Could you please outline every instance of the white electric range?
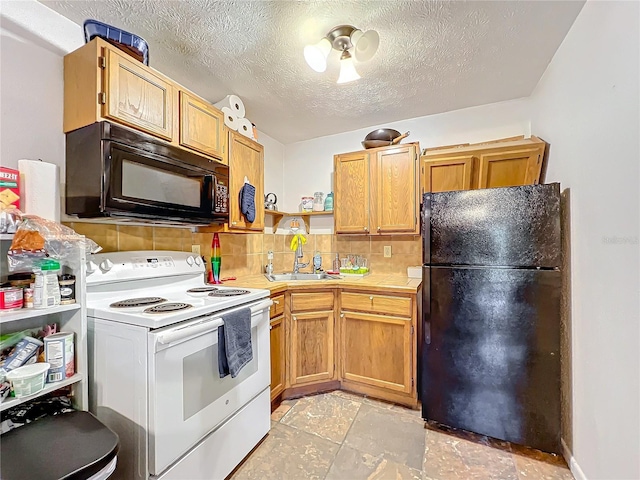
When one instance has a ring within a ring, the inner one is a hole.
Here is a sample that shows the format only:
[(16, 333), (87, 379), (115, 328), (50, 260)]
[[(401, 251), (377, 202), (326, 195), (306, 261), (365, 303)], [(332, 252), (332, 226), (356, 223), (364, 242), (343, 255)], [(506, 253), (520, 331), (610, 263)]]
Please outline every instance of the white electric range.
[[(204, 283), (205, 268), (200, 258), (186, 252), (158, 251), (135, 251), (98, 254), (90, 256), (87, 268), (87, 303), (90, 375), (89, 394), (91, 411), (120, 436), (120, 448), (115, 478), (138, 479), (158, 478), (195, 480), (225, 478), (269, 431), (270, 423), (269, 307), (271, 303), (268, 290), (234, 288)], [(253, 358), (235, 378), (218, 376), (218, 327), (223, 324), (223, 314), (243, 308), (251, 309)]]

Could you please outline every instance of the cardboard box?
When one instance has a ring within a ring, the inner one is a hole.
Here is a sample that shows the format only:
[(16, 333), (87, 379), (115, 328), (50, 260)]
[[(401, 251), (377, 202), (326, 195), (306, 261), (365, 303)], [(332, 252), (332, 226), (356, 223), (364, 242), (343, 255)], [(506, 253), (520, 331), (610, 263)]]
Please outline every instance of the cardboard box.
[(20, 202), (19, 171), (17, 170), (4, 167), (0, 167), (0, 209), (4, 209), (12, 205), (19, 209), (20, 209)]

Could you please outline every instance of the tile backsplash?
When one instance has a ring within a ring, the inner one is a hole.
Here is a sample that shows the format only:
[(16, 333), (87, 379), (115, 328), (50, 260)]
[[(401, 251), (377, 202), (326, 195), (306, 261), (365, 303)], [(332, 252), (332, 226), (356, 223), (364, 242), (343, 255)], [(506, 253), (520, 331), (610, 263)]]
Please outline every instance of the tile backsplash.
[[(324, 234), (306, 234), (307, 242), (303, 248), (305, 256), (302, 261), (309, 262), (316, 251), (321, 254), (323, 269), (330, 269), (335, 255), (356, 254), (368, 257), (371, 273), (405, 274), (408, 266), (421, 265), (421, 236), (377, 236), (373, 237)], [(200, 245), (201, 254), (208, 260), (211, 254), (212, 233), (192, 233), (189, 229), (151, 226), (131, 226), (78, 222), (66, 223), (77, 232), (95, 241), (104, 248), (102, 252), (136, 250), (170, 250), (191, 251), (192, 245)], [(234, 276), (238, 277), (263, 273), (268, 251), (274, 251), (274, 272), (292, 271), (294, 254), (290, 249), (291, 235), (263, 234), (243, 234), (221, 233), (220, 237), (222, 260), (222, 276)], [(390, 258), (383, 257), (384, 246), (391, 246), (392, 254)]]

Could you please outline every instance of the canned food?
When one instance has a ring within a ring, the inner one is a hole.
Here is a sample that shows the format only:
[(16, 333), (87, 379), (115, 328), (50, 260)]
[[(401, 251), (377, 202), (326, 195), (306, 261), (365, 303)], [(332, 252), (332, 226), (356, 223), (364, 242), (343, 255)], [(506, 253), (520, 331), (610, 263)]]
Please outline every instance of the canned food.
[(23, 307), (23, 293), (22, 288), (14, 287), (6, 287), (4, 288), (0, 288), (0, 310), (15, 310), (19, 309)]
[(33, 287), (24, 288), (23, 293), (24, 308), (34, 308), (34, 291)]
[(59, 277), (59, 283), (61, 299), (61, 304), (71, 304), (76, 302), (75, 295), (75, 287), (76, 279), (74, 275), (66, 274)]

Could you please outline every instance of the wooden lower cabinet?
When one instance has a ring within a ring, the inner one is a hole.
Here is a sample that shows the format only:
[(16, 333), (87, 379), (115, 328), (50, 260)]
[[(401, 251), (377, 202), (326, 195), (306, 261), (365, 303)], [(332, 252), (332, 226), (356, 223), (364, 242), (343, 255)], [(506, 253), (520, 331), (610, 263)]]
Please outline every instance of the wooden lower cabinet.
[[(391, 293), (382, 288), (368, 291), (341, 289), (321, 291), (317, 289), (295, 290), (287, 294), (285, 305), (286, 341), (288, 346), (287, 377), (283, 398), (289, 398), (338, 388), (413, 407), (417, 406), (416, 375), (416, 346), (415, 328), (417, 317), (416, 293)], [(272, 334), (272, 362), (277, 343)], [(273, 392), (277, 381), (272, 379), (272, 395), (279, 396)]]
[(280, 395), (284, 391), (286, 380), (286, 366), (285, 329), (284, 314), (270, 320), (270, 331), (271, 353), (270, 359), (271, 363), (271, 399), (272, 401)]
[(342, 354), (342, 380), (350, 381), (407, 394), (412, 391), (412, 344), (413, 340), (411, 318), (406, 318), (351, 312), (343, 312), (340, 316), (341, 346)]
[(334, 311), (330, 311), (303, 313), (292, 313), (290, 325), (291, 338), (290, 363), (290, 384), (293, 386), (315, 382), (332, 380), (335, 375), (334, 352)]
[(284, 391), (286, 384), (286, 371), (287, 359), (286, 336), (286, 325), (284, 313), (285, 295), (283, 293), (271, 295), (272, 304), (270, 308), (270, 356), (271, 378), (271, 401), (273, 401)]

